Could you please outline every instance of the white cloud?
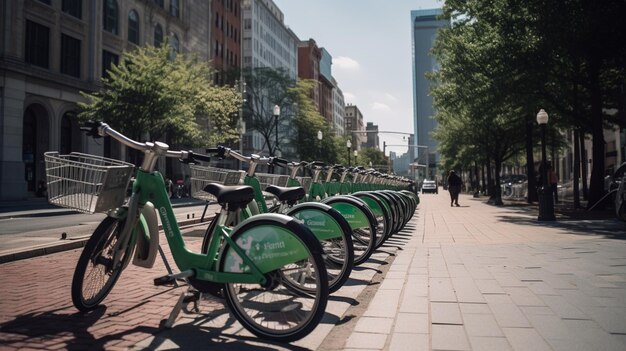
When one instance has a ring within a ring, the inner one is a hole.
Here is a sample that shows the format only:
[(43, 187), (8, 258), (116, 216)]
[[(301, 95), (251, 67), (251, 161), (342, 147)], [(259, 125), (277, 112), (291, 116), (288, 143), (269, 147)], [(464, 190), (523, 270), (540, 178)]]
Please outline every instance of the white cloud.
[(333, 68), (340, 69), (338, 70), (356, 71), (360, 69), (360, 63), (355, 60), (351, 58), (342, 56), (338, 56), (338, 57), (333, 58)]
[(384, 95), (387, 100), (393, 102), (397, 102), (398, 100), (398, 98), (397, 98), (393, 95), (389, 93), (385, 93), (385, 95)]
[(380, 102), (373, 102), (371, 106), (372, 110), (389, 112), (391, 109), (388, 105)]

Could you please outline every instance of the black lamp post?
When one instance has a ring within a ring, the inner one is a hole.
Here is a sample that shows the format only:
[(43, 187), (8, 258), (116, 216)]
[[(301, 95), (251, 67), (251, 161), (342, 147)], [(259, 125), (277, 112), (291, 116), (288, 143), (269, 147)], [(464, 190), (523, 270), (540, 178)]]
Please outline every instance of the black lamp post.
[(538, 221), (552, 221), (556, 220), (554, 213), (554, 210), (552, 194), (548, 178), (546, 155), (546, 144), (545, 139), (546, 127), (549, 117), (547, 113), (542, 108), (537, 115), (537, 122), (540, 126), (541, 130), (542, 163), (541, 164), (541, 175), (542, 183), (540, 188), (538, 188), (539, 210)]
[(346, 143), (347, 150), (348, 162), (348, 166), (351, 166), (351, 162), (350, 153), (352, 144), (350, 140), (348, 139)]
[(322, 144), (323, 134), (321, 130), (318, 130), (317, 134), (317, 138), (319, 141), (319, 149), (320, 153), (319, 155), (319, 159), (321, 162), (322, 154)]
[[(275, 138), (274, 155), (271, 156), (275, 156), (278, 149), (278, 118), (280, 114), (280, 106), (276, 105), (273, 108), (273, 113), (275, 121)], [(274, 168), (272, 165), (272, 173), (274, 172)]]

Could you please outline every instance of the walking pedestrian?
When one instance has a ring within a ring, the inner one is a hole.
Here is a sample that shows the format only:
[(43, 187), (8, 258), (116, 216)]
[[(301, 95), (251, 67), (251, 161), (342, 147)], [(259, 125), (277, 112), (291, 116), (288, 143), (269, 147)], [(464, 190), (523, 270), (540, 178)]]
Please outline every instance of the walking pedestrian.
[(460, 178), (453, 169), (449, 173), (447, 180), (448, 186), (448, 190), (450, 194), (451, 202), (451, 207), (455, 205), (459, 208), (458, 198), (461, 190), (462, 182), (461, 178)]
[(558, 183), (559, 179), (558, 176), (554, 170), (551, 165), (548, 165), (548, 173), (547, 177), (549, 181), (551, 189), (552, 194), (553, 192), (554, 199), (554, 203), (559, 203), (558, 194)]

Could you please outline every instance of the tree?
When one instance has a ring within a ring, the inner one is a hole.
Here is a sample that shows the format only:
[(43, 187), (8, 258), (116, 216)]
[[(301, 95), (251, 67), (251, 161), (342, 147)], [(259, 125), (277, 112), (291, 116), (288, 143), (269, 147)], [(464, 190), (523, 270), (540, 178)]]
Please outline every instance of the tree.
[(196, 57), (179, 54), (173, 55), (169, 46), (165, 44), (158, 48), (148, 46), (125, 52), (119, 64), (111, 67), (108, 77), (103, 78), (104, 89), (93, 93), (82, 93), (89, 101), (78, 105), (82, 108), (78, 118), (85, 120), (100, 120), (106, 122), (123, 133), (136, 140), (141, 140), (145, 133), (149, 133), (152, 140), (165, 140), (169, 143), (187, 147), (204, 146), (235, 139), (238, 135), (230, 115), (237, 110), (242, 100), (233, 87), (217, 87), (212, 84), (211, 77), (212, 71), (206, 62), (200, 62)]
[[(284, 120), (291, 120), (294, 116), (293, 105), (294, 101), (294, 97), (292, 93), (292, 89), (296, 84), (295, 80), (291, 78), (286, 70), (263, 67), (251, 69), (244, 71), (244, 77), (247, 89), (246, 107), (244, 113), (249, 129), (258, 131), (263, 138), (270, 155), (275, 155), (277, 146), (287, 143), (288, 132), (276, 135), (277, 126), (280, 126)], [(277, 119), (273, 114), (273, 109), (275, 105), (281, 106), (281, 112)], [(278, 145), (276, 143), (276, 139), (278, 139)]]

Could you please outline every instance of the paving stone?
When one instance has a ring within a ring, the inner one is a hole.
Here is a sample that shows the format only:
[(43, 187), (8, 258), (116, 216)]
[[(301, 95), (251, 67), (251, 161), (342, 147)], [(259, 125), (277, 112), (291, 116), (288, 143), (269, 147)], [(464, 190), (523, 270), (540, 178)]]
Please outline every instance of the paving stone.
[(429, 334), (402, 333), (395, 333), (391, 335), (391, 340), (388, 351), (404, 351), (408, 350), (415, 351), (430, 351), (429, 338)]
[(493, 315), (489, 314), (463, 314), (463, 322), (468, 335), (471, 337), (475, 336), (496, 337), (502, 337), (504, 336), (500, 328)]
[(388, 279), (386, 276), (379, 288), (381, 290), (400, 290), (404, 287), (405, 281), (404, 279)]
[(442, 302), (457, 302), (456, 296), (450, 278), (429, 278), (429, 296), (431, 301)]
[(482, 294), (505, 294), (505, 292), (495, 279), (490, 279), (486, 280), (482, 279), (478, 279), (474, 281), (476, 285)]
[(506, 338), (502, 337), (480, 337), (470, 336), (469, 338), (472, 350), (489, 351), (511, 351), (513, 350), (510, 345)]
[(470, 345), (463, 326), (457, 325), (432, 325), (432, 350), (470, 350)]
[(434, 324), (453, 324), (462, 325), (463, 321), (458, 303), (441, 303), (431, 302), (430, 306), (431, 312), (431, 322)]
[(395, 320), (395, 324), (393, 328), (393, 332), (394, 334), (398, 333), (427, 334), (430, 332), (429, 328), (430, 326), (429, 315), (424, 313), (398, 313), (398, 314)]
[(358, 332), (353, 332), (350, 336), (346, 342), (345, 346), (346, 348), (361, 349), (368, 349), (381, 350), (385, 345), (387, 335), (381, 334), (364, 333)]
[(489, 307), (486, 303), (459, 303), (460, 308), (462, 315), (469, 314), (490, 314), (492, 313), (490, 308)]
[(511, 304), (489, 304), (489, 306), (492, 311), (494, 316), (500, 327), (530, 327), (530, 324), (522, 312), (517, 305)]
[(357, 332), (369, 333), (386, 334), (390, 334), (395, 319), (391, 318), (363, 317), (358, 320), (354, 329)]
[(399, 312), (404, 313), (429, 313), (429, 302), (427, 297), (419, 296), (413, 296), (407, 291), (405, 291), (399, 308)]
[(451, 277), (452, 282), (457, 298), (459, 302), (470, 303), (484, 303), (485, 301), (483, 295), (474, 282), (473, 278), (465, 277)]
[(514, 303), (520, 306), (545, 306), (545, 302), (538, 297), (526, 287), (506, 287), (502, 289), (510, 296)]
[(551, 296), (547, 295), (545, 296), (541, 296), (541, 298), (545, 303), (549, 307), (559, 316), (564, 319), (590, 319), (590, 317), (585, 314), (578, 308), (570, 303), (562, 296)]
[(398, 308), (400, 295), (401, 291), (397, 290), (379, 290), (371, 301), (367, 310), (364, 314), (365, 316), (374, 317), (393, 317), (396, 315)]
[(537, 333), (537, 331), (531, 328), (503, 328), (503, 331), (508, 341), (511, 345), (514, 350), (523, 350), (544, 351), (548, 351), (552, 350), (548, 343)]

